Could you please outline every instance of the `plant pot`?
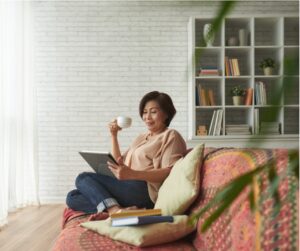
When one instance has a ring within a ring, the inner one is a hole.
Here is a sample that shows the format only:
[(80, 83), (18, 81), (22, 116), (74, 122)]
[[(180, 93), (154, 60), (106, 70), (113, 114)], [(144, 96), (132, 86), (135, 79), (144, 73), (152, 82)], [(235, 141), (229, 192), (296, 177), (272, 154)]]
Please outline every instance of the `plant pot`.
[(244, 101), (243, 96), (234, 96), (232, 97), (233, 99), (233, 105), (238, 106), (238, 105), (242, 105), (243, 103), (243, 99)]
[(273, 75), (273, 68), (271, 67), (266, 67), (262, 70), (264, 71), (264, 75), (268, 75), (266, 76), (270, 75)]

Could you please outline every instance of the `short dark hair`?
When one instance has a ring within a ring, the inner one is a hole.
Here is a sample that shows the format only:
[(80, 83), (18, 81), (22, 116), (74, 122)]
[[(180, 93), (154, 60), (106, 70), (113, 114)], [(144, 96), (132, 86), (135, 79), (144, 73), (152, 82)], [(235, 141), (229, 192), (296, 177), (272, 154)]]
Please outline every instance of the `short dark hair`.
[(167, 115), (167, 119), (165, 121), (165, 125), (168, 127), (176, 113), (176, 110), (174, 106), (173, 102), (171, 98), (168, 94), (156, 91), (152, 91), (144, 95), (140, 102), (139, 107), (139, 111), (141, 119), (143, 117), (143, 113), (146, 103), (150, 101), (156, 101), (158, 104), (161, 110)]

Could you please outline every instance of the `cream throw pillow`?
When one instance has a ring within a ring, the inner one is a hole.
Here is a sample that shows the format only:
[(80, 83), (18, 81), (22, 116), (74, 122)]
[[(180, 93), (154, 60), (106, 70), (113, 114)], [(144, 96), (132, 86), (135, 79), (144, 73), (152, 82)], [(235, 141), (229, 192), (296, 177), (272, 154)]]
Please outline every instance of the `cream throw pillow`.
[(183, 237), (192, 232), (196, 227), (196, 225), (189, 225), (188, 220), (188, 216), (184, 215), (174, 216), (174, 223), (160, 223), (145, 225), (138, 226), (116, 227), (111, 227), (111, 217), (105, 220), (99, 221), (93, 221), (81, 223), (81, 227), (82, 226), (98, 233), (109, 237), (113, 239), (137, 246), (143, 247), (153, 245), (161, 244), (174, 241)]
[(197, 145), (197, 146), (182, 159), (178, 160), (173, 167), (169, 175), (162, 185), (159, 190), (158, 197), (154, 208), (158, 208), (162, 209), (162, 215), (178, 215), (183, 214), (194, 201), (199, 193), (200, 187), (200, 168), (202, 164), (204, 148), (204, 144)]

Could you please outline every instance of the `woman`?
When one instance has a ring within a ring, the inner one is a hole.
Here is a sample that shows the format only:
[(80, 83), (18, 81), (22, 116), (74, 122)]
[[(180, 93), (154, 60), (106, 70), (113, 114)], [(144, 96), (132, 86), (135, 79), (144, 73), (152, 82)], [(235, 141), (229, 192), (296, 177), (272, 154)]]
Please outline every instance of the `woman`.
[(176, 110), (171, 99), (167, 94), (154, 91), (145, 95), (140, 102), (139, 109), (139, 114), (148, 128), (148, 132), (142, 134), (137, 137), (126, 152), (122, 156), (120, 151), (118, 139), (118, 133), (120, 129), (117, 125), (115, 120), (109, 124), (112, 142), (112, 154), (118, 162), (118, 165), (108, 162), (108, 166), (114, 174), (116, 178), (88, 172), (81, 173), (76, 179), (76, 189), (69, 192), (67, 196), (66, 202), (69, 207), (75, 210), (90, 213), (106, 211), (110, 214), (123, 209), (131, 207), (146, 208), (153, 208), (155, 201), (156, 201), (159, 188), (170, 172), (172, 167), (179, 158), (181, 158), (186, 151), (186, 145), (184, 140), (180, 134), (175, 130), (168, 127), (176, 112)]

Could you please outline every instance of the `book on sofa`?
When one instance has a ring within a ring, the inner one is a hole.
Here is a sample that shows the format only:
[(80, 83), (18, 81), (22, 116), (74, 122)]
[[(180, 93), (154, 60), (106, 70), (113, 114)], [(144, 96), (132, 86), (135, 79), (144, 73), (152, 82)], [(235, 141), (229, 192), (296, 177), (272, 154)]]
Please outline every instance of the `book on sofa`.
[(151, 215), (153, 216), (138, 216), (134, 217), (118, 218), (112, 219), (112, 226), (116, 227), (117, 226), (126, 226), (141, 225), (157, 223), (166, 222), (173, 222), (173, 216), (155, 216)]
[(161, 209), (141, 209), (137, 210), (126, 210), (119, 212), (114, 213), (109, 216), (113, 219), (118, 218), (136, 217), (139, 216), (158, 216), (162, 214), (162, 213)]

